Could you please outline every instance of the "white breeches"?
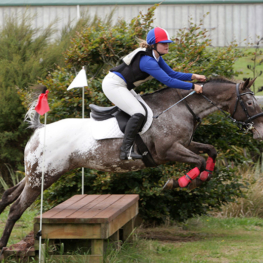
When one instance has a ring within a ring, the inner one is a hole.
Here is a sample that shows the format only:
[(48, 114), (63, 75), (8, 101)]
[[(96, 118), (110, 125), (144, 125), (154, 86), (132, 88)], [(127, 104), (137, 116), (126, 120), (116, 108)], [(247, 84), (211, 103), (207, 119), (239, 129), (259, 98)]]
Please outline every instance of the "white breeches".
[(146, 115), (145, 111), (143, 107), (140, 103), (132, 94), (128, 89), (126, 83), (122, 78), (111, 72), (107, 75), (106, 75), (102, 83), (102, 88), (104, 93), (108, 99), (122, 110), (131, 116), (137, 113), (142, 113), (140, 114)]

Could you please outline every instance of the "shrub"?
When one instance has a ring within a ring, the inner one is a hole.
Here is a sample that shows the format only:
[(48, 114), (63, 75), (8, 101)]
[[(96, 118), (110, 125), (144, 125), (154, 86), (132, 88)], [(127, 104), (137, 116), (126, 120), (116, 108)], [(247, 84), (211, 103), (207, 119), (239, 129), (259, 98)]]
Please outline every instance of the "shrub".
[(225, 205), (218, 214), (223, 217), (258, 217), (263, 218), (263, 193), (262, 189), (263, 185), (262, 168), (262, 162), (257, 162), (256, 166), (251, 166), (247, 167), (247, 166), (240, 167), (238, 172), (243, 175), (241, 179), (246, 187), (242, 188), (242, 192), (246, 196), (238, 198), (233, 202)]
[[(97, 20), (92, 20), (86, 13), (76, 24), (70, 23), (60, 32), (55, 32), (53, 28), (54, 24), (50, 24), (44, 31), (39, 28), (33, 28), (32, 23), (33, 15), (30, 15), (26, 12), (9, 16), (0, 31), (0, 90), (1, 94), (0, 99), (0, 145), (1, 149), (0, 158), (0, 174), (9, 186), (12, 184), (10, 173), (6, 166), (11, 167), (11, 170), (23, 170), (23, 153), (25, 145), (33, 131), (26, 129), (26, 125), (23, 121), (26, 112), (25, 99), (31, 96), (29, 86), (35, 84), (39, 79), (44, 78), (57, 66), (65, 66), (63, 52), (68, 48), (71, 38), (76, 34), (76, 30), (80, 31), (85, 27), (93, 24)], [(50, 41), (51, 37), (54, 37), (54, 33), (61, 33), (56, 40)], [(19, 94), (16, 93), (19, 88)]]
[(17, 94), (17, 86), (25, 90), (32, 83), (36, 82), (38, 77), (44, 77), (52, 64), (55, 62), (57, 55), (49, 55), (50, 50), (47, 47), (49, 38), (53, 32), (51, 27), (41, 33), (30, 25), (32, 18), (25, 13), (20, 16), (10, 16), (5, 22), (3, 27), (0, 32), (0, 89), (1, 93), (0, 100), (0, 145), (1, 149), (0, 160), (0, 172), (6, 182), (11, 184), (11, 177), (6, 166), (10, 166), (14, 169), (23, 169), (23, 150), (30, 134), (30, 130), (26, 130), (26, 125), (23, 121), (26, 110), (21, 104), (21, 100)]

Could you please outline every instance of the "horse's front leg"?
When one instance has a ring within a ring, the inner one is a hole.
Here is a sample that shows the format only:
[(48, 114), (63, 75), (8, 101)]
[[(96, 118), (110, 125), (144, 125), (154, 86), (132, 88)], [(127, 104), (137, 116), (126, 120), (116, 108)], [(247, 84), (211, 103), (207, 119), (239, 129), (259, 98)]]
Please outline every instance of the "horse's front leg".
[(201, 185), (203, 183), (201, 182), (207, 181), (211, 179), (213, 170), (214, 170), (217, 154), (217, 152), (214, 146), (208, 144), (204, 144), (192, 141), (189, 146), (188, 148), (195, 153), (198, 154), (206, 153), (209, 156), (206, 162), (206, 165), (205, 170), (201, 171), (200, 178), (201, 179), (197, 178), (189, 185), (189, 189), (191, 190)]
[(179, 143), (175, 143), (166, 151), (165, 155), (165, 159), (168, 161), (196, 164), (196, 167), (188, 172), (187, 174), (181, 177), (177, 180), (171, 178), (168, 180), (163, 188), (164, 190), (180, 187), (185, 187), (187, 186), (194, 180), (199, 176), (200, 172), (204, 171), (206, 167), (206, 162), (204, 158), (205, 157), (200, 156), (198, 150), (192, 145), (188, 147), (186, 147)]

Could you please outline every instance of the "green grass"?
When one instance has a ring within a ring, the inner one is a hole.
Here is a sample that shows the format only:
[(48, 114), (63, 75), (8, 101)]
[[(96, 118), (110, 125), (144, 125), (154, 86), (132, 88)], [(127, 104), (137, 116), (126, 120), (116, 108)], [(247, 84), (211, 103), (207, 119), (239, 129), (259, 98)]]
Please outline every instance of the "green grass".
[[(114, 255), (116, 256), (111, 259), (108, 261), (116, 263), (121, 262), (145, 262), (164, 263), (180, 262), (184, 263), (189, 262), (209, 262), (263, 262), (263, 245), (262, 241), (263, 235), (263, 220), (256, 218), (224, 218), (200, 217), (198, 218), (189, 220), (184, 224), (180, 226), (167, 227), (144, 230), (140, 230), (136, 242), (132, 245), (124, 245), (122, 250)], [(144, 233), (151, 233), (152, 240), (143, 239), (144, 236), (150, 237)]]
[[(254, 57), (251, 55), (249, 56), (245, 56), (237, 60), (234, 65), (234, 70), (242, 71), (244, 73), (239, 75), (238, 75), (237, 79), (249, 78), (253, 78), (253, 74), (252, 71), (247, 68), (247, 65), (253, 65), (253, 61), (250, 59)], [(263, 74), (257, 78), (255, 82), (255, 94), (258, 95), (263, 95), (263, 91), (261, 92), (257, 92), (259, 87), (262, 87), (263, 85)], [(260, 72), (262, 70), (263, 72), (263, 64), (261, 65), (256, 67), (256, 71)], [(261, 59), (263, 59), (263, 55), (262, 55), (258, 57), (257, 60), (258, 61)], [(255, 49), (253, 48), (245, 49), (251, 51), (252, 53)]]
[[(184, 223), (171, 226), (164, 226), (152, 228), (137, 228), (134, 233), (134, 243), (124, 243), (119, 251), (113, 250), (108, 250), (105, 258), (105, 262), (110, 263), (129, 263), (133, 262), (142, 263), (172, 263), (176, 262), (181, 263), (221, 262), (242, 263), (263, 262), (263, 219), (257, 218), (223, 218), (203, 216), (191, 219)], [(27, 210), (16, 224), (9, 241), (9, 245), (21, 241), (29, 232), (33, 230), (33, 218), (40, 212), (36, 210)], [(1, 215), (0, 225), (2, 230), (7, 218), (7, 211)], [(30, 262), (37, 262), (37, 259), (31, 259)], [(11, 259), (4, 262), (16, 262)]]

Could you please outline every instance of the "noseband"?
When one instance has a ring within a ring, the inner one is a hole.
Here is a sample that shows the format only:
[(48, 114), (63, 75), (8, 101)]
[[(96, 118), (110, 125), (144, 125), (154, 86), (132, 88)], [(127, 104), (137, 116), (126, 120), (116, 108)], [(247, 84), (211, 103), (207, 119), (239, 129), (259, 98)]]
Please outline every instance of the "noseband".
[[(251, 121), (261, 116), (263, 116), (263, 112), (257, 114), (252, 116), (250, 116), (244, 103), (242, 99), (242, 96), (248, 94), (254, 95), (255, 94), (251, 91), (245, 92), (240, 94), (239, 91), (239, 83), (237, 83), (236, 86), (236, 91), (237, 97), (234, 111), (231, 116), (228, 115), (216, 105), (209, 99), (204, 95), (202, 93), (201, 95), (212, 104), (218, 108), (221, 112), (223, 112), (226, 117), (228, 117), (235, 123), (239, 126), (239, 128), (244, 130), (247, 132), (250, 130), (254, 129), (253, 122)], [(235, 119), (234, 116), (237, 110), (238, 104), (242, 105), (241, 106), (241, 107), (245, 113), (247, 118), (246, 120), (242, 122)]]
[(242, 96), (248, 94), (254, 95), (254, 93), (252, 91), (246, 92), (240, 94), (239, 91), (239, 84), (236, 84), (236, 90), (237, 98), (234, 111), (231, 117), (234, 119), (234, 115), (235, 115), (237, 109), (238, 103), (240, 104), (247, 117), (247, 118), (244, 122), (240, 122), (244, 129), (245, 128), (246, 130), (250, 130), (254, 128), (253, 125), (255, 123), (251, 122), (258, 117), (263, 116), (263, 112), (260, 113), (252, 116), (250, 116), (244, 103), (241, 97)]

